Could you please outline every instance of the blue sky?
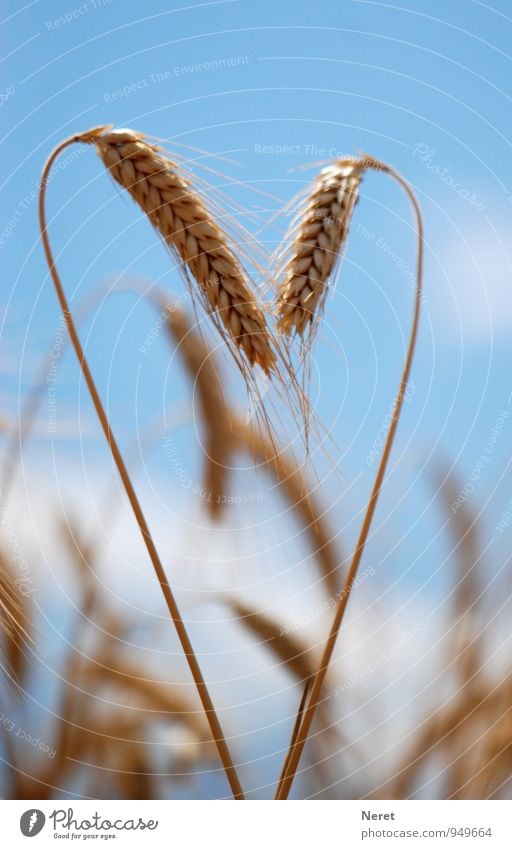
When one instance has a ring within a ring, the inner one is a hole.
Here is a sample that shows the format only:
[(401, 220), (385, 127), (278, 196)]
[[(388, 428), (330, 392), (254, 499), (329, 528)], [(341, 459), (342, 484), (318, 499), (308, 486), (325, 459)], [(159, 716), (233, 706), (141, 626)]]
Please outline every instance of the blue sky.
[[(418, 426), (427, 448), (435, 441), (468, 472), (508, 395), (508, 342), (511, 321), (509, 224), (512, 190), (507, 130), (510, 99), (507, 89), (510, 27), (506, 4), (455, 3), (432, 9), (432, 4), (393, 5), (361, 2), (323, 4), (322, 13), (300, 4), (231, 2), (180, 6), (173, 10), (152, 1), (141, 17), (138, 5), (111, 3), (8, 4), (3, 30), (9, 54), (3, 62), (5, 135), (4, 228), (16, 212), (22, 213), (2, 245), (10, 285), (3, 338), (14, 381), (5, 403), (13, 403), (17, 382), (16, 363), (21, 333), (24, 341), (21, 375), (27, 381), (56, 326), (58, 314), (37, 239), (36, 204), (29, 199), (48, 150), (67, 133), (103, 122), (135, 127), (156, 136), (230, 157), (235, 163), (209, 162), (226, 174), (226, 179), (212, 177), (229, 197), (274, 213), (282, 204), (246, 191), (247, 183), (286, 202), (310, 180), (315, 171), (289, 171), (337, 152), (369, 151), (399, 167), (419, 192), (426, 218), (426, 299), (419, 352), (414, 373), (418, 401), (411, 405), (401, 432)], [(342, 363), (319, 343), (317, 358), (322, 393), (335, 409), (337, 382), (349, 384), (343, 425), (349, 433), (365, 410), (368, 437), (386, 410), (407, 330), (411, 291), (398, 262), (412, 266), (414, 245), (407, 225), (409, 212), (398, 191), (380, 176), (368, 175), (355, 217), (348, 257), (325, 320), (342, 339)], [(58, 174), (49, 192), (53, 239), (69, 294), (79, 298), (104, 276), (128, 271), (158, 280), (179, 294), (182, 285), (146, 223), (105, 177), (89, 149)], [(99, 309), (87, 332), (92, 359), (100, 369), (107, 359), (110, 371), (109, 396), (122, 417), (131, 404), (125, 396), (141, 358), (128, 336), (136, 326), (143, 337), (151, 319), (144, 306), (124, 325), (133, 304), (127, 299), (123, 316), (118, 303)], [(161, 403), (161, 382), (141, 380), (148, 412)], [(67, 385), (60, 402), (74, 416), (73, 389)], [(151, 378), (166, 358), (165, 348), (151, 357)], [(496, 467), (507, 459), (505, 439), (495, 452)], [(276, 248), (276, 232), (262, 233), (270, 249)], [(77, 375), (72, 361), (64, 369), (70, 384)]]
[[(413, 374), (414, 393), (404, 415), (389, 486), (398, 492), (410, 484), (421, 499), (421, 464), (434, 450), (455, 467), (462, 482), (471, 474), (510, 395), (509, 343), (512, 315), (510, 276), (510, 225), (512, 186), (508, 137), (510, 24), (505, 3), (408, 4), (400, 6), (374, 2), (327, 3), (320, 10), (303, 4), (231, 2), (189, 4), (171, 9), (156, 1), (144, 6), (99, 2), (8, 4), (3, 28), (7, 54), (3, 61), (4, 160), (2, 249), (8, 281), (2, 330), (5, 410), (15, 419), (19, 392), (25, 392), (43, 352), (58, 330), (58, 312), (39, 244), (34, 193), (42, 163), (53, 145), (68, 133), (104, 122), (133, 127), (167, 140), (171, 150), (222, 171), (222, 176), (196, 171), (246, 208), (239, 218), (272, 252), (286, 230), (287, 218), (278, 214), (275, 226), (264, 226), (316, 173), (299, 167), (346, 152), (365, 150), (392, 163), (412, 182), (423, 204), (426, 228), (425, 300), (419, 348)], [(340, 468), (343, 479), (359, 478), (362, 496), (371, 479), (364, 459), (389, 407), (404, 348), (411, 307), (411, 284), (405, 271), (413, 266), (414, 250), (409, 209), (398, 189), (380, 175), (368, 174), (355, 215), (347, 258), (326, 312), (324, 329), (316, 347), (313, 379), (319, 413), (343, 447)], [(179, 298), (184, 286), (146, 222), (104, 174), (92, 150), (82, 149), (56, 173), (48, 191), (52, 236), (66, 288), (75, 303), (102, 280), (124, 273), (160, 282)], [(105, 301), (83, 325), (84, 341), (122, 442), (128, 444), (136, 428), (168, 404), (186, 397), (186, 388), (169, 369), (169, 351), (161, 339), (146, 356), (138, 350), (156, 319), (151, 309), (127, 294)], [(74, 361), (69, 356), (58, 365), (59, 440), (45, 436), (44, 410), (32, 460), (37, 466), (51, 446), (57, 457), (79, 459), (75, 425), (80, 415), (81, 449), (101, 466), (106, 456)], [(488, 520), (491, 528), (508, 502), (510, 428), (504, 424), (473, 499), (495, 498)], [(206, 158), (189, 149), (205, 150), (230, 161)], [(340, 484), (328, 476), (323, 480), (328, 494)], [(157, 453), (152, 474), (162, 474), (162, 457)]]

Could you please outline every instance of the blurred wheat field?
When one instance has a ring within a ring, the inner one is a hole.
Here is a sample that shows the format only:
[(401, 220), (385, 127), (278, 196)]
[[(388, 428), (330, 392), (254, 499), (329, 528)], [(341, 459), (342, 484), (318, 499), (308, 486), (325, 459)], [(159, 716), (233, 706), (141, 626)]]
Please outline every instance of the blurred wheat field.
[[(175, 684), (168, 680), (167, 664), (147, 662), (147, 652), (131, 649), (145, 621), (132, 621), (109, 609), (108, 596), (97, 572), (99, 541), (66, 516), (61, 519), (56, 555), (73, 575), (73, 609), (67, 625), (67, 651), (60, 659), (51, 720), (33, 702), (48, 633), (20, 584), (16, 587), (7, 538), (2, 547), (2, 633), (4, 680), (2, 688), (3, 794), (6, 798), (50, 798), (64, 795), (131, 799), (189, 797), (213, 792), (203, 777), (215, 777), (216, 792), (225, 792), (208, 726), (178, 664)], [(487, 668), (500, 635), (482, 634), (482, 623), (499, 605), (499, 588), (484, 598), (477, 522), (464, 505), (452, 524), (453, 542), (449, 566), (452, 584), (451, 619), (443, 624), (450, 635), (450, 659), (439, 650), (436, 658), (417, 668), (407, 688), (428, 694), (422, 709), (417, 705), (407, 734), (399, 721), (392, 735), (371, 734), (381, 724), (382, 689), (391, 688), (412, 658), (426, 656), (432, 634), (394, 624), (355, 659), (347, 656), (342, 676), (339, 662), (327, 682), (300, 782), (301, 793), (313, 798), (508, 798), (510, 783), (511, 695), (508, 676)], [(296, 615), (284, 605), (258, 608), (247, 596), (226, 591), (214, 600), (222, 612), (220, 628), (229, 623), (230, 636), (245, 646), (244, 654), (260, 655), (265, 668), (271, 670), (275, 693), (292, 688), (298, 694), (314, 671), (319, 649), (319, 629), (331, 615), (336, 587), (330, 565), (337, 560), (334, 551), (327, 558), (324, 546), (329, 532), (309, 525), (309, 544), (317, 562), (321, 592), (311, 614)], [(277, 497), (297, 510), (299, 523), (308, 520), (298, 495), (303, 491), (277, 470), (269, 458), (268, 479), (279, 481)], [(457, 482), (436, 469), (441, 512), (447, 513), (458, 490)], [(374, 628), (375, 606), (370, 606), (355, 629), (349, 625), (346, 638), (361, 644), (361, 630)], [(396, 684), (394, 696), (383, 702), (392, 717), (401, 684)], [(147, 643), (161, 640), (161, 623)], [(196, 574), (201, 607), (204, 602), (200, 576)], [(244, 450), (244, 425), (240, 425), (240, 450)], [(364, 592), (364, 578), (353, 594)], [(223, 486), (229, 492), (229, 475)]]

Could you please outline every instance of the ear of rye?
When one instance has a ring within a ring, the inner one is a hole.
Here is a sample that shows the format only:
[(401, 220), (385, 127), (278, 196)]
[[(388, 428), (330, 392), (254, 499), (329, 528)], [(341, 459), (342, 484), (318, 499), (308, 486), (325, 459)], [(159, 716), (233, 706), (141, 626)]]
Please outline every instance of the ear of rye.
[(258, 364), (268, 373), (275, 368), (276, 358), (264, 314), (250, 287), (244, 270), (229, 245), (226, 233), (219, 227), (201, 198), (176, 165), (155, 146), (148, 143), (141, 134), (130, 130), (113, 130), (101, 135), (96, 142), (97, 152), (111, 174), (129, 193), (147, 215), (153, 225), (184, 266), (184, 271), (195, 279), (209, 309), (238, 350), (243, 351), (250, 365)]
[(314, 181), (312, 190), (305, 203), (293, 241), (291, 255), (284, 269), (285, 278), (279, 293), (277, 309), (278, 317), (278, 327), (288, 335), (295, 330), (301, 335), (319, 314), (326, 296), (328, 283), (347, 237), (350, 220), (358, 195), (359, 186), (364, 166), (359, 160), (349, 160), (345, 159), (323, 169)]

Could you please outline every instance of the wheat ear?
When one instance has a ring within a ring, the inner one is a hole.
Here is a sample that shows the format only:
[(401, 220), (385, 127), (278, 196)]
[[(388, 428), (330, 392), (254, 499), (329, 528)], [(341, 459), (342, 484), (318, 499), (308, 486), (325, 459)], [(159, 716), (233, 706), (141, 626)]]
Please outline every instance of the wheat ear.
[(300, 213), (298, 226), (293, 232), (291, 255), (279, 275), (285, 278), (279, 291), (277, 309), (278, 327), (287, 334), (295, 331), (302, 335), (307, 327), (319, 317), (328, 289), (329, 281), (347, 237), (352, 212), (357, 201), (360, 182), (365, 165), (356, 158), (344, 158), (323, 169), (317, 177)]
[(109, 422), (84, 353), (59, 275), (56, 268), (48, 237), (45, 206), (46, 189), (52, 165), (62, 151), (73, 143), (91, 143), (103, 132), (105, 128), (95, 128), (85, 133), (74, 135), (60, 143), (51, 153), (43, 168), (39, 196), (39, 218), (42, 240), (46, 258), (55, 289), (78, 361), (111, 453), (151, 560), (157, 579), (179, 639), (202, 704), (228, 780), (235, 799), (240, 800), (244, 798), (243, 792), (225, 738), (185, 625), (167, 578), (152, 536)]
[(211, 312), (238, 348), (243, 351), (251, 365), (258, 364), (268, 373), (275, 367), (276, 358), (263, 312), (251, 290), (243, 268), (230, 247), (226, 233), (219, 227), (205, 204), (175, 163), (162, 153), (160, 148), (149, 143), (142, 134), (128, 129), (103, 131), (95, 140), (97, 152), (111, 174), (130, 194), (146, 214), (169, 248), (177, 255), (185, 270), (194, 277)]
[(333, 653), (351, 591), (363, 554), (381, 489), (405, 396), (415, 351), (421, 304), (423, 268), (423, 225), (420, 207), (415, 195), (407, 181), (391, 167), (368, 156), (363, 159), (364, 166), (387, 174), (397, 181), (406, 194), (411, 204), (415, 219), (418, 244), (417, 250), (416, 285), (411, 332), (404, 366), (389, 428), (374, 484), (371, 493), (354, 553), (343, 588), (340, 594), (335, 614), (319, 667), (313, 680), (307, 705), (304, 710), (298, 733), (293, 741), (281, 773), (275, 799), (286, 799), (290, 791), (319, 701), (323, 685)]

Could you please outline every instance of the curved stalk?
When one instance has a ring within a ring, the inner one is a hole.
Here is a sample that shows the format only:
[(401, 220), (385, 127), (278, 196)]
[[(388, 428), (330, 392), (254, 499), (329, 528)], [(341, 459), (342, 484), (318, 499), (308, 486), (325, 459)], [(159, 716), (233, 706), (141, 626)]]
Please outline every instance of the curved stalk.
[(46, 220), (45, 205), (46, 188), (50, 171), (55, 160), (64, 149), (75, 143), (93, 143), (105, 128), (96, 128), (86, 133), (73, 135), (59, 144), (50, 155), (43, 169), (39, 197), (39, 218), (43, 245), (50, 272), (71, 340), (75, 352), (104, 434), (142, 536), (170, 615), (173, 622), (203, 707), (228, 780), (235, 800), (243, 800), (244, 796), (227, 744), (187, 631), (176, 601), (168, 581), (151, 533), (116, 441), (85, 356), (60, 278), (57, 272), (49, 242)]
[(416, 345), (422, 293), (423, 241), (423, 225), (420, 207), (415, 195), (406, 180), (389, 166), (376, 160), (369, 156), (364, 155), (363, 160), (366, 167), (386, 173), (395, 179), (407, 195), (414, 211), (418, 239), (416, 285), (412, 325), (407, 353), (391, 422), (380, 462), (351, 564), (340, 596), (332, 625), (325, 646), (319, 668), (313, 679), (306, 708), (299, 708), (302, 718), (298, 732), (294, 736), (284, 763), (277, 789), (275, 800), (284, 800), (288, 797), (311, 726), (318, 706), (322, 688), (339, 633), (351, 590), (363, 555), (394, 440), (408, 382)]

